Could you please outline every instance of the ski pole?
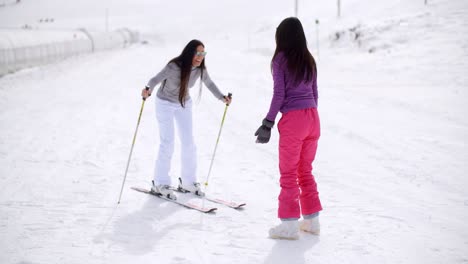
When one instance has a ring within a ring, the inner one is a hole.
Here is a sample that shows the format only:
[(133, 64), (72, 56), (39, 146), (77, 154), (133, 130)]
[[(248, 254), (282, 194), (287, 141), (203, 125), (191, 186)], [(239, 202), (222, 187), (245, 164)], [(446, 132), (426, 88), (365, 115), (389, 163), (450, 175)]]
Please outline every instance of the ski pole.
[[(146, 98), (143, 98), (141, 107), (137, 122), (136, 128), (134, 134), (129, 155), (123, 180), (119, 197), (118, 204), (120, 204), (121, 197), (123, 192), (124, 185), (126, 180), (127, 174), (129, 167), (130, 162), (136, 138), (137, 133), (141, 118), (144, 107), (145, 102)], [(149, 90), (148, 86), (147, 88), (146, 86), (146, 90)]]
[[(213, 154), (211, 160), (209, 169), (208, 174), (206, 180), (204, 184), (205, 186), (205, 190), (208, 185), (208, 182), (213, 164), (214, 159), (219, 141), (225, 118), (227, 110), (229, 106), (229, 104), (226, 104), (220, 127), (217, 138)], [(232, 93), (228, 93), (228, 98), (232, 99)]]

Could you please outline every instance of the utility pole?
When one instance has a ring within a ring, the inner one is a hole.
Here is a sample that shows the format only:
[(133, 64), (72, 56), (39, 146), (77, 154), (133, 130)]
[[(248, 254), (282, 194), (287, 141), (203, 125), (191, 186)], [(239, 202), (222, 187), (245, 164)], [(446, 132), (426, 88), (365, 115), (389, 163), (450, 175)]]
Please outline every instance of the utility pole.
[(341, 14), (341, 1), (339, 0), (337, 0), (337, 17), (340, 18)]
[(317, 59), (321, 60), (320, 59), (319, 44), (319, 20), (317, 19), (315, 20), (316, 28), (316, 38), (317, 54)]
[(295, 17), (298, 17), (298, 0), (295, 0)]

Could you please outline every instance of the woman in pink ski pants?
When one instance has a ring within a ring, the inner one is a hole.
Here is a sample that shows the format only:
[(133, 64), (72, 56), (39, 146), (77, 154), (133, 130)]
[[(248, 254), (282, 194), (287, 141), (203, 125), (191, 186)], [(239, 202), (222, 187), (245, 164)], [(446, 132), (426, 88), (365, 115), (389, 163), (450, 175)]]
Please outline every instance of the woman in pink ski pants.
[[(318, 97), (317, 84), (317, 72), (315, 60), (309, 51), (301, 22), (297, 18), (291, 17), (282, 21), (276, 31), (276, 49), (271, 64), (274, 85), (273, 90), (273, 95), (269, 111), (255, 135), (258, 143), (266, 143), (270, 140), (271, 129), (274, 125), (277, 114), (281, 112), (282, 116), (278, 124), (279, 138), (279, 159), (280, 181), (281, 190), (278, 199), (279, 203), (278, 214), (282, 223), (270, 229), (269, 234), (271, 238), (288, 239), (298, 239), (300, 230), (319, 235), (320, 228), (318, 218), (318, 213), (322, 208), (318, 194), (316, 181), (312, 173), (312, 164), (315, 158), (318, 140), (320, 136), (320, 122), (317, 110)], [(301, 214), (304, 219), (300, 223)]]

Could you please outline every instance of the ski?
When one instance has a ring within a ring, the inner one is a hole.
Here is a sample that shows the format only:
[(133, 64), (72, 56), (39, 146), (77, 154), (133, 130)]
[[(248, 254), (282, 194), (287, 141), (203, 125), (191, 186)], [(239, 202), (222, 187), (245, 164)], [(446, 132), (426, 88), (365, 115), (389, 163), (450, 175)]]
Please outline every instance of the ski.
[(246, 204), (247, 203), (242, 203), (231, 201), (224, 200), (219, 198), (207, 197), (205, 197), (207, 200), (212, 202), (224, 205), (234, 209), (243, 209)]
[(236, 209), (241, 209), (247, 204), (245, 203), (244, 203), (229, 201), (219, 198), (212, 197), (208, 196), (202, 197), (189, 192), (183, 189), (172, 187), (171, 188), (172, 190), (181, 193), (187, 193), (199, 198), (203, 199), (203, 198), (211, 202), (224, 205), (231, 208)]
[(167, 201), (172, 202), (187, 208), (196, 210), (205, 213), (213, 213), (218, 209), (214, 207), (207, 207), (199, 206), (195, 204), (189, 202), (185, 202), (176, 200), (173, 200), (157, 194), (147, 189), (138, 187), (131, 187), (133, 190), (144, 193), (149, 194)]
[[(172, 190), (181, 193), (189, 193), (199, 198), (203, 198), (211, 202), (224, 205), (231, 208), (236, 209), (243, 209), (243, 206), (247, 205), (245, 204), (247, 203), (241, 203), (230, 201), (229, 201), (219, 198), (207, 196), (202, 197), (190, 192), (189, 191), (184, 189), (179, 186), (180, 187), (171, 187)], [(179, 184), (182, 184), (182, 180), (183, 179), (179, 178)]]

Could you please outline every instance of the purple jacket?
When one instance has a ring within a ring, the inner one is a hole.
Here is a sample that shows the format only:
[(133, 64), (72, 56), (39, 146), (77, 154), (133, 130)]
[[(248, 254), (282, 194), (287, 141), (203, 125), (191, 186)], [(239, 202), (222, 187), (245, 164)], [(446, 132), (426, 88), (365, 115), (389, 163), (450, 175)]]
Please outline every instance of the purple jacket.
[(308, 82), (303, 81), (295, 84), (293, 80), (293, 75), (288, 71), (286, 58), (285, 58), (283, 53), (278, 53), (273, 62), (272, 69), (273, 67), (273, 80), (274, 84), (273, 91), (273, 95), (269, 111), (266, 117), (266, 120), (275, 121), (278, 112), (285, 113), (290, 111), (317, 107), (318, 94), (317, 89), (317, 75), (313, 76), (312, 81)]

